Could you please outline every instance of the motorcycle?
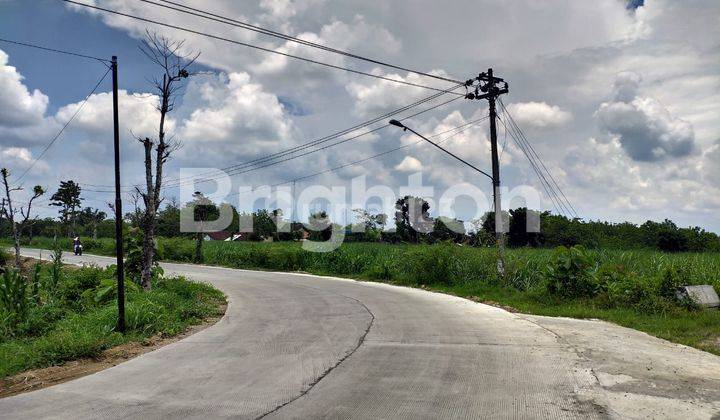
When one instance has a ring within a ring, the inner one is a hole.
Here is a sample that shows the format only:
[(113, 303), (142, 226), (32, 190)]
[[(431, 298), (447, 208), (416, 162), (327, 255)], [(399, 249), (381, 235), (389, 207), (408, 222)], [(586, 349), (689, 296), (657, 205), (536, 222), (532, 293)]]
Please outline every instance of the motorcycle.
[(75, 244), (74, 251), (74, 255), (78, 256), (82, 256), (83, 250), (83, 246), (80, 244), (76, 245)]

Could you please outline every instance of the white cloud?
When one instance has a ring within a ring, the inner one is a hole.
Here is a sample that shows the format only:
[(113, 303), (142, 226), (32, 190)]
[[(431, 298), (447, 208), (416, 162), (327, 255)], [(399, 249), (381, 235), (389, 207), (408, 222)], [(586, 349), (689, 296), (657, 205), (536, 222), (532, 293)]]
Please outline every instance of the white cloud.
[(46, 95), (36, 89), (31, 92), (23, 83), (23, 76), (19, 73), (15, 67), (8, 65), (9, 61), (9, 55), (0, 49), (0, 93), (0, 126), (9, 127), (21, 127), (41, 123), (49, 101)]
[[(10, 147), (6, 148), (0, 148), (0, 158), (3, 166), (16, 171), (15, 175), (19, 175), (18, 170), (25, 170), (31, 165), (34, 159), (32, 153), (29, 149), (20, 147)], [(33, 169), (35, 173), (39, 172), (41, 173), (46, 172), (49, 168), (46, 162), (40, 160), (34, 165)]]
[[(364, 117), (380, 114), (407, 105), (425, 97), (432, 95), (432, 91), (408, 86), (387, 80), (378, 79), (371, 82), (360, 80), (348, 83), (345, 88), (354, 100), (354, 108), (357, 115)], [(404, 76), (392, 73), (386, 74), (379, 68), (372, 69), (372, 74), (380, 75), (388, 78), (423, 85), (437, 85), (437, 83), (429, 82), (427, 78), (410, 72)], [(441, 76), (448, 76), (442, 71), (435, 70), (429, 73)], [(445, 84), (444, 88), (450, 87)]]
[(704, 157), (703, 164), (703, 177), (708, 183), (720, 188), (720, 140), (718, 140), (715, 145), (708, 150)]
[(395, 169), (402, 172), (417, 172), (422, 170), (423, 166), (421, 162), (417, 159), (411, 156), (405, 156), (403, 160), (399, 164), (395, 166)]
[[(720, 136), (720, 77), (717, 72), (720, 31), (720, 2), (708, 0), (688, 4), (666, 0), (649, 0), (634, 12), (626, 10), (624, 1), (566, 2), (463, 0), (452, 2), (372, 2), (352, 0), (337, 5), (323, 0), (242, 2), (219, 0), (204, 9), (271, 28), (323, 44), (424, 71), (434, 70), (463, 80), (491, 66), (510, 83), (512, 101), (525, 107), (511, 110), (546, 164), (585, 214), (605, 219), (676, 218), (680, 224), (707, 222), (715, 231), (720, 229), (717, 218), (718, 140)], [(308, 64), (174, 30), (159, 29), (175, 39), (186, 39), (188, 48), (202, 52), (199, 63), (230, 74), (247, 72), (259, 90), (249, 95), (257, 106), (238, 104), (227, 82), (197, 82), (206, 89), (190, 89), (176, 112), (178, 135), (186, 144), (177, 157), (180, 164), (206, 159), (221, 167), (339, 130), (429, 95), (427, 91)], [(207, 32), (322, 61), (443, 88), (447, 83), (386, 68), (373, 70), (374, 65), (177, 13), (139, 2), (104, 0), (107, 7), (160, 20), (195, 28), (201, 25)], [(302, 165), (287, 164), (258, 171), (256, 180), (275, 182), (333, 166), (376, 153), (402, 134), (385, 131), (302, 159)], [(424, 177), (438, 186), (475, 178), (467, 170), (427, 144), (419, 144), (408, 151), (422, 160)], [(412, 120), (413, 127), (426, 134), (434, 134), (474, 119), (479, 104), (458, 101), (450, 108), (427, 113)], [(348, 174), (362, 172), (378, 182), (400, 182), (395, 168), (405, 156), (396, 154), (316, 178), (319, 183), (343, 182)], [(490, 168), (486, 124), (448, 140), (446, 146), (484, 169)], [(538, 182), (521, 152), (508, 140), (502, 159), (503, 184), (510, 186)], [(148, 24), (92, 11), (96, 18), (139, 38)], [(32, 124), (12, 135), (16, 144), (43, 137), (29, 134), (41, 125)], [(487, 10), (513, 19), (496, 20)], [(0, 127), (0, 142), (5, 142), (7, 130)], [(417, 141), (409, 136), (401, 136), (404, 143)], [(697, 152), (692, 159), (683, 157), (691, 150)]]
[(288, 145), (291, 140), (294, 127), (284, 110), (283, 106), (275, 95), (264, 91), (262, 85), (252, 82), (248, 73), (232, 73), (197, 80), (190, 85), (185, 97), (193, 96), (197, 91), (202, 99), (202, 104), (192, 111), (187, 119), (183, 121), (179, 134), (187, 149), (180, 152), (188, 156), (201, 148), (205, 154), (224, 156), (245, 156), (276, 150)]
[(695, 136), (693, 128), (689, 122), (672, 116), (668, 110), (655, 98), (637, 96), (638, 87), (640, 79), (635, 73), (624, 72), (619, 74), (615, 84), (615, 102), (603, 103), (597, 111), (597, 115), (603, 128), (617, 137), (625, 150), (631, 158), (641, 161), (655, 161), (671, 157), (681, 157), (689, 155), (693, 151)]
[[(118, 94), (120, 130), (122, 135), (126, 135), (131, 132), (140, 137), (156, 137), (159, 123), (159, 113), (157, 109), (160, 99), (155, 95), (148, 93), (130, 93), (125, 90), (119, 90)], [(113, 110), (112, 95), (109, 91), (91, 95), (72, 123), (72, 129), (81, 130), (93, 135), (97, 135), (111, 132)], [(63, 106), (57, 112), (55, 116), (56, 121), (63, 123), (69, 120), (82, 104), (81, 101)], [(175, 123), (171, 118), (166, 121), (166, 131), (171, 133), (174, 129)]]
[(572, 119), (572, 115), (568, 112), (555, 105), (549, 105), (544, 102), (528, 102), (526, 103), (514, 103), (508, 106), (513, 116), (519, 125), (523, 128), (528, 127), (536, 129), (548, 129), (561, 127), (565, 125)]

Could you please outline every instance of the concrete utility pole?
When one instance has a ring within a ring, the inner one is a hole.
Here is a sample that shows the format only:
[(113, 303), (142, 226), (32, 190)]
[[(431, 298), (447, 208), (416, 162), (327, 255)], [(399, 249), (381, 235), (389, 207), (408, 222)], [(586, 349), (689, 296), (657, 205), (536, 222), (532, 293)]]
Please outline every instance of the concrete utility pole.
[[(497, 264), (497, 268), (500, 275), (504, 275), (504, 231), (502, 217), (500, 190), (500, 178), (499, 161), (497, 147), (496, 118), (496, 99), (499, 95), (508, 93), (508, 84), (501, 78), (493, 77), (493, 70), (489, 69), (487, 73), (480, 73), (478, 77), (468, 80), (465, 84), (466, 88), (474, 87), (474, 92), (467, 92), (466, 99), (477, 100), (487, 99), (489, 103), (490, 113), (489, 112), (492, 161), (492, 176), (471, 164), (397, 120), (393, 119), (389, 121), (390, 125), (396, 126), (413, 133), (459, 161), (491, 179), (493, 187), (496, 238), (499, 256)], [(502, 88), (497, 85), (501, 83), (503, 84)]]
[[(474, 92), (467, 93), (467, 99), (476, 100), (487, 99), (489, 104), (490, 136), (492, 160), (492, 175), (496, 241), (497, 243), (499, 255), (497, 267), (499, 273), (504, 275), (504, 230), (502, 216), (500, 182), (500, 175), (497, 143), (496, 120), (497, 116), (496, 109), (496, 98), (502, 94), (508, 93), (508, 84), (502, 78), (494, 77), (492, 67), (487, 72), (480, 73), (478, 77), (471, 79), (466, 82), (467, 87), (475, 86)], [(504, 84), (502, 88), (498, 87), (500, 83)]]
[(112, 56), (111, 64), (112, 76), (113, 100), (114, 146), (115, 191), (115, 227), (116, 245), (117, 283), (118, 288), (117, 295), (118, 313), (117, 330), (123, 334), (126, 328), (125, 323), (125, 301), (124, 278), (124, 255), (122, 225), (122, 209), (121, 192), (120, 169), (119, 132), (118, 97), (117, 56)]

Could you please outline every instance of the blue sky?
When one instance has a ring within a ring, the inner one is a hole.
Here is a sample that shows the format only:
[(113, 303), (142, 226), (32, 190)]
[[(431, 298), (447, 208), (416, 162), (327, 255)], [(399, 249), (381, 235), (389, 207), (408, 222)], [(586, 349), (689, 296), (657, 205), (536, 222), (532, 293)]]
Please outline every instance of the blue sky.
[[(442, 7), (429, 0), (413, 7), (398, 3), (267, 0), (248, 2), (186, 0), (197, 6), (344, 49), (426, 71), (433, 70), (463, 79), (492, 66), (512, 83), (506, 103), (584, 218), (617, 221), (673, 218), (681, 225), (697, 224), (720, 232), (720, 126), (715, 115), (720, 114), (717, 2), (699, 1), (683, 7), (671, 1), (507, 2), (459, 0)], [(306, 65), (175, 31), (162, 32), (171, 38), (186, 40), (189, 49), (203, 52), (197, 68), (209, 73), (192, 79), (172, 116), (173, 132), (186, 144), (167, 168), (173, 178), (181, 167), (223, 167), (280, 150), (361, 122), (428, 95), (421, 90)], [(139, 181), (140, 149), (129, 132), (153, 135), (152, 91), (146, 79), (156, 71), (136, 48), (142, 33), (153, 26), (74, 8), (55, 0), (0, 0), (0, 37), (103, 56), (119, 55), (122, 102), (123, 169), (127, 185)], [(9, 57), (4, 68), (8, 95), (0, 112), (0, 156), (15, 172), (22, 172), (106, 70), (100, 63), (0, 43), (0, 50)], [(26, 182), (54, 187), (62, 179), (74, 178), (84, 183), (112, 184), (107, 116), (109, 80), (93, 96), (77, 120), (30, 173)], [(395, 189), (406, 184), (411, 170), (420, 170), (425, 182), (442, 190), (462, 180), (483, 186), (473, 175), (425, 146), (414, 146), (355, 167), (313, 178), (317, 184), (348, 186), (352, 176), (367, 173), (369, 184), (383, 184)], [(274, 183), (343, 164), (413, 140), (396, 132), (387, 131), (297, 160), (233, 178), (234, 186)], [(131, 1), (102, 0), (104, 6), (338, 64), (428, 84), (438, 82), (306, 49)], [(486, 113), (481, 104), (462, 102), (411, 120), (416, 128), (431, 135), (467, 122)], [(480, 125), (448, 141), (449, 148), (487, 169), (487, 125)], [(502, 159), (504, 183), (511, 188), (526, 185), (541, 189), (521, 151), (510, 143)], [(108, 195), (87, 191), (88, 204), (103, 207)], [(460, 205), (459, 217), (469, 219), (474, 211)], [(481, 12), (490, 7), (504, 20)]]

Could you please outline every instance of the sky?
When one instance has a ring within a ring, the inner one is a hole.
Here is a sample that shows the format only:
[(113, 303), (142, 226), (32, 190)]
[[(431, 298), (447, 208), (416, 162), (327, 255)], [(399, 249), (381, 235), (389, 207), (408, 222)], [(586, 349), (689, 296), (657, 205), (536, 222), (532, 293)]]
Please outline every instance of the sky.
[[(520, 0), (509, 2), (479, 0), (366, 2), (318, 0), (202, 1), (179, 0), (184, 4), (411, 69), (466, 80), (491, 67), (511, 85), (503, 101), (582, 219), (641, 222), (669, 218), (681, 226), (698, 226), (720, 233), (720, 4), (716, 1), (651, 1), (600, 0), (591, 2)], [(158, 99), (148, 79), (159, 72), (137, 49), (147, 29), (185, 42), (185, 51), (201, 54), (169, 120), (169, 129), (183, 145), (169, 163), (168, 176), (175, 179), (181, 168), (222, 168), (256, 158), (342, 130), (431, 95), (432, 91), (311, 64), (233, 44), (83, 8), (55, 0), (0, 0), (0, 37), (102, 57), (118, 56), (123, 185), (129, 186), (142, 180), (142, 147), (132, 136), (156, 136)], [(102, 63), (0, 42), (0, 165), (21, 175), (73, 114), (107, 69)], [(312, 185), (349, 187), (352, 178), (365, 174), (367, 186), (386, 185), (397, 193), (419, 171), (423, 183), (441, 192), (462, 182), (475, 185), (489, 197), (491, 193), (487, 179), (394, 126), (294, 160), (233, 176), (233, 187), (270, 185), (316, 173), (408, 144), (407, 148), (299, 182), (297, 189)], [(89, 191), (113, 184), (111, 83), (107, 76), (64, 132), (21, 181), (26, 190), (39, 183), (53, 192), (61, 180), (72, 179), (84, 185), (85, 204), (107, 211), (112, 194)], [(438, 88), (449, 88), (447, 82), (340, 56), (133, 0), (78, 0), (84, 2), (340, 66)], [(487, 115), (487, 103), (462, 99), (407, 120), (407, 124), (425, 135), (435, 135)], [(512, 190), (526, 185), (544, 191), (521, 149), (499, 127), (502, 184)], [(444, 146), (482, 169), (490, 171), (488, 125), (485, 120), (450, 138), (439, 134)], [(467, 220), (489, 209), (461, 199), (449, 215)], [(47, 207), (49, 194), (38, 202), (40, 215), (54, 215), (57, 210)], [(557, 212), (546, 195), (534, 206)], [(176, 188), (165, 191), (166, 199), (180, 196)], [(124, 194), (125, 208), (132, 208), (131, 196)], [(445, 95), (427, 105), (439, 104), (450, 98)], [(228, 198), (236, 206), (241, 196)]]

